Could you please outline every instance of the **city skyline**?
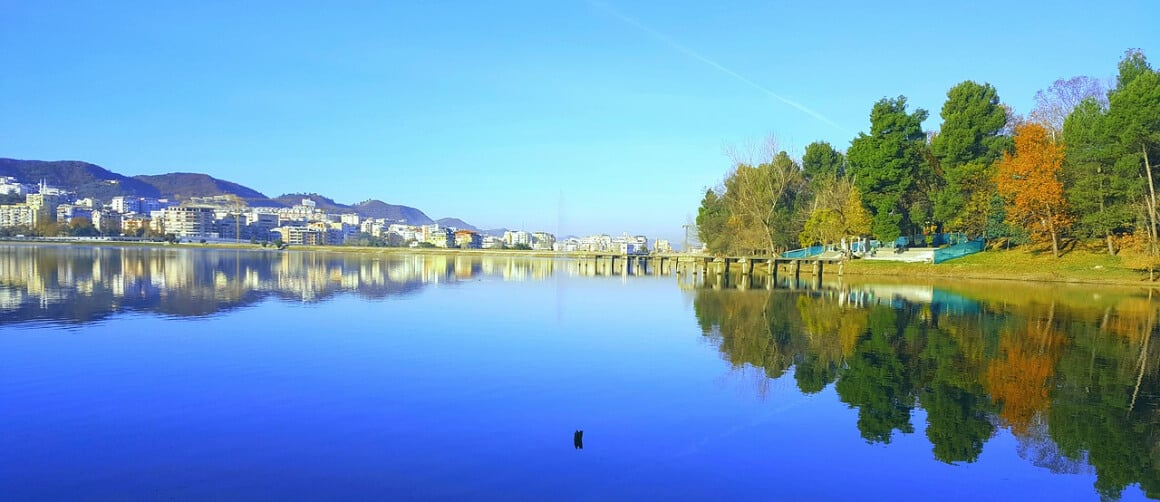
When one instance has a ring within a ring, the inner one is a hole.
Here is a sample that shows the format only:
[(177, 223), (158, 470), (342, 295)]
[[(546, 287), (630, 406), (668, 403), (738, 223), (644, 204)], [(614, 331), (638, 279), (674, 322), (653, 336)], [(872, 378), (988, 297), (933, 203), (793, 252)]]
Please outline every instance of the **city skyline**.
[[(777, 5), (740, 1), (725, 7), (690, 3), (575, 1), (562, 3), (504, 2), (486, 5), (347, 5), (323, 11), (285, 2), (240, 12), (226, 4), (142, 6), (127, 2), (96, 6), (14, 3), (5, 7), (9, 22), (0, 42), (16, 50), (0, 52), (7, 74), (0, 82), (5, 112), (0, 117), (1, 156), (43, 160), (83, 160), (127, 175), (198, 171), (271, 194), (315, 192), (347, 204), (373, 198), (418, 208), (435, 218), (457, 217), (481, 228), (512, 227), (545, 229), (558, 235), (637, 232), (681, 242), (681, 225), (694, 214), (704, 187), (718, 182), (730, 165), (722, 146), (776, 133), (783, 148), (798, 157), (807, 143), (821, 139), (844, 151), (858, 131), (867, 131), (870, 106), (882, 96), (906, 95), (912, 107), (931, 111), (923, 129), (934, 130), (947, 89), (964, 79), (991, 83), (1018, 114), (1029, 113), (1035, 92), (1070, 76), (1112, 77), (1116, 58), (1131, 46), (1153, 55), (1159, 35), (1147, 24), (1160, 16), (1154, 3), (1122, 1), (1093, 10), (1078, 1), (1037, 5), (985, 2), (961, 7), (911, 3), (891, 7)], [(1083, 44), (1061, 44), (1063, 33), (1077, 35)]]

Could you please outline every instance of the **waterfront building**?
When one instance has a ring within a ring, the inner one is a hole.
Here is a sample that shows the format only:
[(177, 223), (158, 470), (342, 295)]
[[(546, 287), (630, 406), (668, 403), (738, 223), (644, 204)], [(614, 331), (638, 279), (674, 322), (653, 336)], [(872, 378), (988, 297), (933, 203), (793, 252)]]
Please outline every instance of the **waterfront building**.
[(295, 226), (282, 226), (272, 230), (273, 234), (285, 243), (289, 245), (309, 246), (310, 245), (321, 245), (325, 243), (326, 231), (317, 227)]
[(523, 231), (512, 231), (505, 231), (503, 239), (505, 244), (509, 247), (513, 247), (519, 245), (523, 245), (531, 247), (533, 243), (533, 237), (529, 232)]
[(484, 235), (482, 241), (481, 247), (484, 249), (499, 249), (503, 248), (504, 244), (504, 238), (491, 235)]
[(19, 204), (5, 205), (0, 205), (0, 227), (12, 227), (19, 226), (32, 227), (34, 219), (34, 211), (32, 207), (24, 203)]
[(533, 241), (532, 248), (536, 250), (543, 250), (550, 251), (554, 249), (554, 245), (556, 241), (556, 238), (553, 234), (545, 232), (534, 232), (532, 235)]
[(91, 220), (94, 227), (103, 234), (116, 234), (122, 232), (122, 215), (110, 210), (96, 210), (91, 212)]
[(459, 230), (454, 233), (454, 246), (460, 248), (477, 249), (482, 248), (483, 240), (482, 236), (476, 232), (468, 230)]
[(73, 218), (86, 218), (91, 220), (91, 209), (86, 208), (70, 204), (59, 204), (56, 209), (55, 220), (59, 223), (70, 223)]
[(148, 216), (132, 213), (128, 214), (122, 214), (120, 220), (120, 230), (123, 235), (133, 236), (143, 229), (149, 229), (151, 226), (151, 220)]
[(217, 234), (215, 230), (213, 209), (208, 207), (183, 206), (165, 208), (161, 211), (164, 233), (170, 233), (179, 238), (216, 238)]
[(423, 226), (424, 241), (440, 248), (445, 248), (454, 247), (455, 243), (451, 229), (437, 225), (437, 224)]
[(47, 191), (40, 193), (31, 193), (26, 195), (26, 204), (33, 209), (33, 220), (32, 225), (39, 225), (46, 222), (55, 222), (57, 215), (56, 211), (58, 206), (63, 202), (63, 196), (54, 192)]

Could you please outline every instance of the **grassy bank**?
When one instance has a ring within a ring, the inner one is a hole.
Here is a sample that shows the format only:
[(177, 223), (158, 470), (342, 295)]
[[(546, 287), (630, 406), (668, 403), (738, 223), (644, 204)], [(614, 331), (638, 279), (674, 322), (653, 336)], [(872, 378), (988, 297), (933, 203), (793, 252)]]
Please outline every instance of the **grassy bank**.
[(1030, 248), (1018, 248), (1010, 250), (990, 250), (936, 265), (856, 260), (846, 263), (843, 272), (848, 275), (881, 276), (892, 276), (902, 278), (946, 278), (1115, 284), (1149, 285), (1148, 274), (1142, 257), (1126, 252), (1116, 256), (1080, 248), (1071, 249), (1059, 258), (1053, 257), (1049, 250)]

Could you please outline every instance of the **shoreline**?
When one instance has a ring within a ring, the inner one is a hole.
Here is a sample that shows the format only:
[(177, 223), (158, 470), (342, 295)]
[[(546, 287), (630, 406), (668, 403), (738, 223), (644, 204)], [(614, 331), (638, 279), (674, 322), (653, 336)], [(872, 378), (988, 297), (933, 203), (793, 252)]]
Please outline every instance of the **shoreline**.
[[(861, 278), (890, 278), (907, 281), (923, 281), (938, 280), (1007, 281), (1019, 283), (1082, 284), (1154, 288), (1160, 285), (1147, 279), (1147, 272), (1122, 265), (1120, 256), (1074, 252), (1057, 259), (1026, 251), (1011, 250), (991, 251), (979, 253), (941, 264), (892, 262), (851, 260), (844, 263), (840, 275)], [(0, 244), (39, 246), (49, 245), (173, 249), (210, 249), (255, 252), (311, 252), (370, 256), (411, 255), (504, 257), (577, 259), (596, 255), (591, 252), (562, 252), (535, 250), (371, 247), (361, 246), (293, 246), (283, 250), (244, 242), (188, 243), (171, 244), (162, 242), (83, 240), (49, 240), (0, 238)], [(824, 269), (823, 276), (839, 277), (838, 268), (831, 266)]]

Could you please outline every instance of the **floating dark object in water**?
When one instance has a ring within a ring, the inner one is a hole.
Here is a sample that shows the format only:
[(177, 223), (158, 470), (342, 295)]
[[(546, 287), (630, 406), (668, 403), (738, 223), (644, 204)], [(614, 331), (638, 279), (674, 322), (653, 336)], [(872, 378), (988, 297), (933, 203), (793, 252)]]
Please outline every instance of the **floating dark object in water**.
[(576, 430), (573, 435), (574, 445), (575, 449), (583, 449), (583, 430)]

